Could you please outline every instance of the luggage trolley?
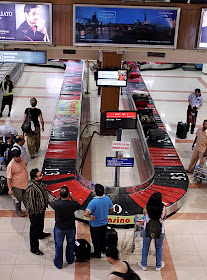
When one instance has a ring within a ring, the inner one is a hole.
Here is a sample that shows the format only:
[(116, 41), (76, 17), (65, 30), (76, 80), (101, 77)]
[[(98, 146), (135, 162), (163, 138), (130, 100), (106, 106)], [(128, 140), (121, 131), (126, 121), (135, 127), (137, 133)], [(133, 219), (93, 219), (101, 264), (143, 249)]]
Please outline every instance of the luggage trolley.
[(143, 214), (141, 215), (136, 214), (135, 216), (135, 220), (134, 227), (133, 236), (131, 248), (131, 253), (133, 253), (135, 249), (135, 243), (136, 237), (142, 238), (142, 231), (144, 226), (145, 216)]
[(201, 165), (197, 165), (195, 168), (194, 173), (194, 177), (195, 177), (197, 182), (200, 183), (203, 181), (201, 180), (207, 180), (207, 167)]

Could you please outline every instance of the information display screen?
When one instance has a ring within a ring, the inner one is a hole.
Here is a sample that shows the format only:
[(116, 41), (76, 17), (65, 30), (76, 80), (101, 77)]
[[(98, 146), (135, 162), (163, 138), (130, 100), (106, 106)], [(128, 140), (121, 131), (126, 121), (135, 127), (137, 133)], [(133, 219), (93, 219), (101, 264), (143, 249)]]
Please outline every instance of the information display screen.
[(0, 42), (6, 42), (25, 43), (52, 44), (52, 4), (46, 4), (29, 2), (21, 3), (4, 2), (0, 2)]
[(78, 45), (97, 46), (101, 45), (126, 46), (135, 47), (140, 46), (144, 47), (167, 48), (176, 48), (180, 13), (180, 8), (170, 7), (144, 7), (126, 6), (98, 5), (74, 5), (73, 20), (73, 44)]
[(137, 126), (137, 112), (135, 111), (106, 111), (105, 114), (105, 128), (108, 129), (120, 129), (118, 128), (127, 129), (135, 129)]
[(41, 64), (45, 64), (47, 61), (46, 56), (46, 52), (44, 51), (0, 51), (0, 63), (22, 63)]
[(126, 87), (127, 85), (127, 70), (98, 70), (98, 77), (96, 81), (97, 86), (111, 86)]
[(197, 44), (198, 49), (207, 49), (207, 8), (203, 8), (202, 11), (201, 15), (200, 26), (198, 38), (198, 46)]

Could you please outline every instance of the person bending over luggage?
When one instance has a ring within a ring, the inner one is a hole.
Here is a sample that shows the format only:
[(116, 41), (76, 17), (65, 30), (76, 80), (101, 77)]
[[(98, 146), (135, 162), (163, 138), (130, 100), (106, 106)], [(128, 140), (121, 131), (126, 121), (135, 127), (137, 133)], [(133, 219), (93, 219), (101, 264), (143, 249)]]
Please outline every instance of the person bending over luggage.
[(60, 190), (60, 194), (59, 198), (55, 200), (50, 203), (51, 207), (55, 210), (55, 225), (54, 230), (55, 250), (55, 254), (54, 265), (59, 269), (61, 269), (63, 264), (63, 244), (65, 237), (67, 241), (66, 252), (66, 261), (71, 265), (74, 261), (75, 236), (76, 231), (75, 224), (75, 217), (74, 212), (80, 209), (80, 205), (69, 191), (67, 187), (63, 186)]
[(202, 106), (203, 104), (203, 98), (201, 94), (201, 90), (197, 88), (197, 89), (188, 96), (188, 103), (189, 103), (187, 111), (187, 118), (188, 128), (190, 128), (190, 113), (194, 113), (195, 114), (193, 123), (191, 125), (191, 134), (195, 133), (194, 132), (198, 111)]
[(30, 175), (31, 180), (29, 182), (26, 189), (27, 196), (28, 200), (27, 205), (27, 209), (29, 214), (30, 224), (30, 250), (33, 254), (38, 255), (44, 255), (42, 254), (44, 253), (39, 250), (39, 239), (43, 239), (51, 235), (52, 234), (43, 232), (44, 227), (44, 223), (45, 211), (48, 206), (48, 194), (45, 186), (42, 182), (43, 174), (36, 168), (31, 170)]
[(5, 142), (9, 144), (13, 144), (15, 140), (15, 138), (18, 134), (17, 130), (14, 128), (8, 125), (1, 125), (0, 128), (0, 135), (1, 135), (5, 138)]
[[(127, 262), (121, 261), (119, 258), (119, 253), (117, 248), (115, 247), (110, 247), (106, 249), (106, 254), (108, 262), (113, 265), (111, 269), (111, 272), (108, 277), (108, 280), (131, 279), (136, 280), (140, 280), (140, 278), (130, 267)], [(125, 278), (126, 277), (128, 278)]]
[[(199, 163), (200, 165), (204, 165), (206, 160), (207, 154), (207, 120), (204, 120), (203, 125), (203, 127), (198, 128), (198, 130), (196, 132), (196, 137), (192, 146), (193, 152), (191, 160), (188, 168), (186, 171), (189, 173), (193, 173), (194, 170), (196, 166), (198, 160), (199, 158)], [(196, 144), (196, 146), (194, 145)], [(195, 146), (195, 149), (194, 147)]]
[[(162, 262), (163, 244), (164, 237), (165, 235), (164, 222), (166, 215), (166, 210), (163, 203), (162, 202), (162, 198), (161, 193), (157, 192), (152, 194), (148, 201), (146, 206), (143, 210), (143, 212), (146, 217), (145, 224), (144, 222), (143, 237), (143, 238), (142, 260), (138, 262), (139, 267), (146, 272), (147, 268), (147, 261), (149, 249), (152, 238), (156, 239), (155, 240), (156, 256), (156, 266), (155, 271), (159, 271), (165, 266), (164, 262)], [(151, 226), (152, 224), (153, 222), (153, 226)]]
[(84, 215), (85, 217), (89, 217), (90, 230), (92, 242), (94, 247), (94, 253), (91, 255), (95, 258), (101, 258), (101, 253), (105, 254), (106, 248), (106, 232), (108, 221), (108, 214), (113, 212), (113, 204), (109, 196), (105, 195), (104, 194), (104, 187), (100, 184), (96, 184), (95, 187), (95, 195), (96, 195), (89, 203), (85, 210)]

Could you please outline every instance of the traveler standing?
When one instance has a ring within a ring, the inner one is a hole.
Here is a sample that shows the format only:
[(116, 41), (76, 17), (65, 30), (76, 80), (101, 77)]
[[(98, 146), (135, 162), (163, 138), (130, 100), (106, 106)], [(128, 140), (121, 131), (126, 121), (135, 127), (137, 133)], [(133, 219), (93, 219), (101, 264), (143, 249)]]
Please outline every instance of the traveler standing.
[[(193, 173), (194, 170), (198, 160), (199, 158), (199, 163), (200, 165), (204, 165), (207, 155), (207, 120), (204, 120), (203, 125), (203, 127), (200, 127), (196, 132), (196, 137), (192, 146), (193, 152), (191, 160), (187, 171), (189, 173)], [(194, 145), (196, 144), (196, 146), (194, 149)]]
[(113, 204), (109, 196), (105, 195), (104, 194), (104, 187), (100, 184), (96, 184), (95, 187), (95, 192), (96, 196), (90, 201), (84, 213), (84, 216), (89, 217), (90, 230), (92, 242), (94, 247), (94, 252), (92, 256), (95, 258), (101, 258), (101, 253), (105, 254), (106, 248), (106, 232), (108, 221), (108, 214), (113, 212)]
[(27, 135), (27, 143), (29, 152), (31, 156), (31, 159), (34, 159), (35, 155), (35, 151), (37, 153), (40, 147), (40, 124), (38, 119), (39, 117), (42, 127), (42, 131), (44, 131), (44, 121), (42, 115), (42, 113), (40, 109), (36, 108), (37, 102), (36, 97), (35, 99), (34, 97), (30, 99), (31, 108), (26, 108), (23, 121), (26, 119), (27, 115), (31, 114), (32, 120), (32, 121), (34, 124), (34, 131), (28, 132)]
[(155, 239), (156, 257), (156, 271), (160, 271), (164, 266), (164, 262), (162, 262), (163, 246), (163, 242), (165, 234), (164, 223), (164, 222), (166, 215), (166, 210), (163, 203), (162, 202), (162, 197), (160, 193), (156, 192), (151, 195), (148, 201), (146, 206), (143, 210), (143, 212), (146, 217), (145, 224), (144, 222), (143, 237), (143, 238), (142, 260), (138, 262), (138, 264), (145, 272), (147, 269), (147, 261), (149, 249), (152, 238), (146, 237), (146, 229), (147, 223), (151, 220), (155, 220), (160, 222), (162, 227), (161, 230), (161, 234), (159, 239)]
[(15, 140), (15, 145), (14, 143), (13, 147), (18, 147), (21, 151), (21, 155), (23, 158), (26, 165), (28, 164), (29, 160), (29, 158), (26, 150), (24, 146), (23, 146), (25, 142), (24, 136), (20, 135), (18, 135)]
[(42, 182), (43, 174), (36, 168), (31, 170), (30, 175), (31, 180), (28, 184), (26, 189), (26, 193), (28, 198), (27, 205), (27, 209), (29, 214), (30, 224), (30, 248), (31, 252), (37, 255), (44, 255), (42, 254), (44, 253), (39, 250), (39, 239), (43, 239), (51, 235), (52, 234), (43, 232), (44, 227), (44, 223), (45, 211), (48, 206), (48, 194), (45, 186)]
[(24, 161), (23, 157), (21, 155), (21, 150), (17, 147), (13, 147), (11, 151), (12, 160), (10, 162), (7, 167), (7, 182), (9, 190), (8, 194), (12, 196), (15, 207), (16, 213), (18, 215), (21, 217), (25, 217), (25, 213), (21, 211), (21, 200), (24, 204), (26, 209), (27, 198), (26, 193), (26, 188), (28, 181), (28, 175), (27, 168)]
[(188, 96), (188, 103), (189, 103), (187, 111), (187, 121), (189, 129), (190, 127), (190, 114), (194, 113), (194, 121), (191, 125), (191, 134), (195, 133), (194, 132), (198, 111), (202, 106), (203, 104), (203, 98), (201, 94), (201, 90), (197, 88), (197, 89)]
[(55, 225), (54, 229), (55, 249), (55, 255), (54, 264), (58, 269), (62, 269), (63, 259), (63, 244), (65, 237), (67, 241), (66, 252), (66, 261), (71, 265), (74, 261), (75, 236), (76, 231), (75, 224), (75, 217), (74, 212), (80, 208), (79, 204), (69, 191), (67, 187), (63, 186), (60, 190), (60, 195), (58, 199), (53, 201), (50, 203), (51, 207), (55, 210)]
[(1, 82), (0, 87), (1, 88), (2, 88), (3, 95), (2, 104), (0, 115), (1, 118), (5, 107), (5, 105), (9, 105), (9, 110), (8, 117), (10, 117), (11, 110), (13, 101), (13, 84), (11, 80), (9, 75), (6, 75), (5, 79)]

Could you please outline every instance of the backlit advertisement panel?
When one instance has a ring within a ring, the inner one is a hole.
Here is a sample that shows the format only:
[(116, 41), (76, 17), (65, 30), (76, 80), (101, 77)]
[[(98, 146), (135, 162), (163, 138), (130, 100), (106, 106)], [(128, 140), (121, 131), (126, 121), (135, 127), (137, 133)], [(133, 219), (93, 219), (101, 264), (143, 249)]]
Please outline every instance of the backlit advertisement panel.
[(170, 48), (176, 48), (180, 12), (180, 8), (142, 7), (121, 6), (97, 5), (74, 5), (73, 22), (73, 41), (74, 45), (97, 46), (104, 45), (140, 47), (151, 46), (149, 47)]
[(206, 8), (204, 9), (203, 7), (201, 15), (200, 26), (198, 40), (198, 49), (207, 49), (207, 10)]
[(34, 2), (23, 3), (0, 2), (0, 42), (29, 43), (48, 44), (52, 44), (52, 4), (40, 3), (32, 3)]

